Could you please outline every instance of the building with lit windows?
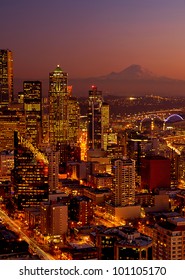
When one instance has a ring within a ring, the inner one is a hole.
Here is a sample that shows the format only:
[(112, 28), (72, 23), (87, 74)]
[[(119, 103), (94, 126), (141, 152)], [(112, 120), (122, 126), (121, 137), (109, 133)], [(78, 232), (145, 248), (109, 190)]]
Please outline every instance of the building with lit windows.
[(87, 116), (80, 116), (80, 133), (79, 138), (81, 154), (81, 160), (86, 160), (87, 158)]
[(13, 150), (14, 148), (14, 131), (20, 131), (20, 133), (25, 133), (25, 122), (24, 113), (20, 111), (10, 110), (1, 110), (0, 115), (0, 127), (4, 129), (1, 129), (0, 132), (0, 152), (6, 150)]
[(81, 226), (87, 225), (91, 223), (93, 218), (93, 201), (89, 198), (85, 196), (77, 196), (73, 198), (72, 198), (70, 202), (70, 219), (75, 223)]
[(183, 217), (173, 217), (171, 218), (166, 219), (168, 220), (158, 222), (154, 227), (153, 232), (153, 259), (156, 260), (185, 260), (185, 218)]
[(40, 227), (42, 235), (49, 235), (51, 236), (62, 235), (66, 234), (68, 229), (68, 206), (61, 203), (53, 202), (49, 201), (51, 202), (41, 203), (41, 223)]
[(69, 97), (67, 105), (68, 117), (68, 133), (67, 137), (68, 143), (72, 143), (77, 145), (78, 144), (79, 146), (79, 139), (80, 133), (79, 135), (80, 119), (80, 109), (79, 104), (76, 98), (72, 97)]
[(66, 164), (68, 160), (73, 161), (80, 160), (79, 128), (80, 124), (80, 109), (79, 104), (76, 98), (71, 97), (72, 87), (68, 85), (68, 74), (62, 70), (58, 65), (54, 71), (50, 73), (49, 80), (49, 141), (51, 145), (56, 147), (56, 149), (60, 151), (60, 172), (65, 174), (66, 170)]
[(88, 135), (87, 139), (88, 145), (88, 149), (102, 149), (103, 147), (102, 134), (102, 106), (103, 100), (102, 95), (102, 91), (98, 91), (97, 87), (92, 85), (91, 90), (89, 90), (88, 107), (88, 125), (87, 123), (88, 129)]
[(16, 131), (14, 134), (14, 147), (15, 145), (14, 154), (14, 168), (12, 172), (12, 179), (14, 187), (15, 201), (19, 210), (23, 209), (27, 207), (39, 207), (40, 203), (48, 200), (48, 163), (44, 157), (39, 151), (35, 149), (33, 145), (27, 141), (23, 141), (22, 138), (18, 137), (18, 133)]
[(67, 106), (69, 97), (68, 92), (68, 85), (67, 87), (68, 79), (68, 74), (61, 69), (58, 65), (54, 71), (49, 74), (49, 137), (50, 143), (51, 145), (55, 145), (59, 142), (60, 143), (66, 143), (67, 139), (68, 131), (68, 119)]
[(0, 153), (0, 175), (3, 176), (9, 176), (11, 175), (11, 171), (14, 167), (14, 152), (13, 150), (11, 151), (4, 151)]
[(113, 184), (112, 185), (112, 194), (111, 203), (107, 203), (106, 208), (107, 213), (113, 217), (119, 220), (123, 219), (125, 220), (129, 219), (140, 218), (141, 212), (141, 206), (139, 205), (135, 205), (135, 161), (131, 159), (125, 158), (126, 159), (121, 159), (113, 160), (112, 165)]
[(130, 159), (116, 159), (118, 160), (114, 160), (112, 167), (112, 173), (114, 178), (113, 181), (113, 194), (112, 201), (113, 205), (117, 206), (121, 206), (134, 205), (135, 203), (135, 161)]
[(145, 235), (140, 233), (135, 229), (130, 227), (124, 226), (119, 226), (121, 227), (116, 227), (103, 229), (97, 232), (92, 234), (95, 243), (98, 250), (98, 259), (103, 260), (152, 260), (152, 239)]
[(102, 148), (105, 150), (107, 150), (108, 139), (109, 127), (110, 111), (109, 104), (105, 102), (102, 103), (101, 114), (102, 131)]
[(113, 180), (113, 176), (111, 174), (107, 173), (99, 173), (97, 174), (92, 174), (91, 179), (92, 177), (92, 184), (94, 188), (102, 189), (106, 188), (110, 188), (108, 189), (112, 190)]
[(52, 192), (57, 190), (58, 189), (58, 185), (59, 179), (58, 180), (59, 170), (59, 165), (60, 155), (59, 151), (53, 150), (52, 148), (48, 148), (46, 152), (48, 159), (49, 163), (48, 168), (48, 177), (49, 191), (51, 191)]
[(41, 133), (42, 117), (42, 104), (41, 106), (42, 100), (42, 83), (39, 81), (24, 81), (23, 85), (24, 97), (24, 108), (26, 124), (26, 136), (29, 141), (31, 141), (34, 146), (38, 146), (39, 142), (39, 135), (40, 133), (40, 138), (42, 137)]
[(1, 49), (0, 52), (0, 107), (5, 106), (9, 104), (13, 101), (13, 56), (11, 51), (7, 49)]
[[(68, 257), (68, 259), (73, 260), (97, 260), (97, 248), (92, 245), (92, 244), (86, 243), (81, 244), (75, 243), (70, 242), (68, 245), (68, 248), (64, 248), (63, 251), (63, 252), (67, 252), (65, 253)], [(64, 255), (63, 253), (62, 256)]]
[(42, 142), (45, 143), (49, 143), (49, 105), (48, 98), (44, 97), (43, 99), (42, 97)]

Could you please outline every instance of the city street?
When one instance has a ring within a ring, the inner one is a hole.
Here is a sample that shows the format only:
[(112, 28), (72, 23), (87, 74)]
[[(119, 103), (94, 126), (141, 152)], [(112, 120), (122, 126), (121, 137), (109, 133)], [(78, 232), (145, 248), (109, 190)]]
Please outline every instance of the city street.
[(21, 238), (26, 241), (29, 245), (30, 249), (40, 257), (41, 259), (46, 260), (55, 260), (55, 258), (51, 255), (42, 250), (34, 240), (29, 238), (23, 231), (20, 227), (20, 225), (18, 224), (12, 219), (2, 210), (0, 208), (0, 216), (4, 222), (4, 223), (8, 225), (10, 229), (18, 234), (19, 234), (20, 238)]

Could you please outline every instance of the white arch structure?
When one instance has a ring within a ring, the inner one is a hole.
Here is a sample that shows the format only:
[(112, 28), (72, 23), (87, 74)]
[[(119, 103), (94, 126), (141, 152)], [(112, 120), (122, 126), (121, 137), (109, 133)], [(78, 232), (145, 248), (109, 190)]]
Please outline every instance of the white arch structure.
[(171, 118), (175, 116), (181, 119), (182, 120), (184, 120), (184, 118), (178, 114), (173, 114), (169, 116), (165, 119), (164, 118), (164, 122), (166, 122)]
[(162, 121), (163, 123), (163, 129), (165, 129), (165, 125), (167, 121), (173, 117), (175, 117), (175, 116), (179, 118), (180, 120), (184, 120), (184, 118), (178, 114), (173, 114), (169, 116), (165, 119), (163, 119), (157, 115), (155, 114), (150, 114), (144, 118), (140, 121), (140, 131), (142, 126), (143, 121), (148, 120), (146, 119), (151, 119), (153, 121), (154, 119), (158, 119)]

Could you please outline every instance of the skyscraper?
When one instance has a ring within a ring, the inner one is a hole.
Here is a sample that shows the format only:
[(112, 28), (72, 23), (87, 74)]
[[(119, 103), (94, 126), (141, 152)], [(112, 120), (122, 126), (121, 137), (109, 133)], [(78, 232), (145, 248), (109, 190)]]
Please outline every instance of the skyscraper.
[(22, 141), (17, 132), (14, 132), (14, 169), (12, 173), (12, 176), (15, 189), (15, 197), (18, 209), (23, 209), (27, 207), (39, 207), (40, 202), (44, 202), (48, 200), (48, 163), (45, 159), (44, 155), (38, 153), (38, 150), (35, 149), (29, 141)]
[(49, 143), (49, 101), (47, 97), (43, 97), (45, 98), (42, 98), (42, 142), (45, 143)]
[(80, 109), (79, 104), (76, 98), (72, 97), (69, 97), (67, 104), (68, 118), (68, 142), (74, 145), (79, 143), (79, 135), (80, 117)]
[(98, 91), (96, 86), (92, 86), (91, 90), (89, 90), (88, 107), (88, 149), (99, 149), (103, 148), (102, 141), (102, 106), (103, 100), (102, 95), (102, 91)]
[(62, 143), (66, 143), (67, 139), (68, 129), (68, 123), (67, 104), (69, 96), (68, 95), (68, 89), (67, 85), (68, 81), (68, 75), (67, 73), (62, 71), (62, 70), (58, 65), (54, 71), (49, 74), (49, 132), (50, 144), (55, 146), (58, 142)]
[(135, 161), (130, 159), (118, 159), (113, 161), (112, 172), (114, 177), (113, 182), (113, 191), (112, 204), (115, 206), (121, 206), (134, 205), (135, 203)]
[(47, 149), (46, 152), (48, 159), (49, 163), (48, 168), (48, 177), (49, 191), (51, 191), (52, 192), (57, 190), (58, 188), (58, 182), (59, 166), (60, 152), (58, 151), (56, 151), (50, 147), (50, 148)]
[(110, 108), (109, 109), (109, 104), (105, 102), (103, 102), (102, 105), (101, 111), (102, 111), (101, 115), (102, 119), (102, 127), (103, 133), (107, 133), (109, 129), (109, 118), (110, 118), (109, 114)]
[(110, 111), (109, 104), (105, 102), (102, 103), (101, 113), (101, 117), (102, 133), (102, 148), (105, 150), (107, 150), (108, 140), (109, 129), (109, 125)]
[(39, 142), (39, 134), (41, 134), (41, 127), (42, 121), (41, 123), (42, 113), (42, 85), (40, 81), (24, 81), (23, 85), (24, 95), (24, 109), (25, 113), (26, 129), (26, 135), (35, 147), (36, 146), (37, 146)]
[(10, 50), (6, 49), (7, 50), (1, 49), (0, 52), (0, 105), (1, 107), (7, 105), (13, 101), (13, 62), (12, 53)]

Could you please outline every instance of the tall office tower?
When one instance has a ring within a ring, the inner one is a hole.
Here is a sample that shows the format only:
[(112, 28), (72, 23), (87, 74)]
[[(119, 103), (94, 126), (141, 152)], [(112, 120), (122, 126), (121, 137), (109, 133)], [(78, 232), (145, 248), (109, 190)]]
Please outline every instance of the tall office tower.
[(101, 149), (103, 148), (102, 141), (102, 106), (103, 100), (102, 95), (102, 91), (98, 91), (96, 86), (92, 86), (91, 90), (89, 90), (88, 107), (88, 149)]
[(80, 135), (79, 140), (80, 144), (81, 156), (81, 160), (83, 161), (87, 159), (87, 115), (85, 116), (81, 116), (80, 119)]
[(24, 107), (26, 122), (26, 136), (34, 146), (38, 146), (39, 140), (39, 135), (41, 132), (41, 127), (42, 107), (41, 105), (42, 101), (42, 85), (40, 81), (24, 81), (23, 85), (24, 95)]
[(108, 141), (109, 125), (110, 111), (109, 104), (105, 102), (102, 103), (101, 113), (101, 117), (102, 131), (102, 148), (105, 150), (107, 150)]
[(135, 203), (135, 161), (130, 159), (118, 159), (113, 161), (112, 169), (112, 173), (114, 177), (113, 182), (113, 189), (112, 204), (115, 206), (121, 206), (134, 205)]
[(50, 144), (55, 146), (58, 142), (62, 143), (66, 143), (67, 139), (68, 131), (68, 120), (67, 105), (69, 97), (68, 93), (68, 89), (67, 85), (68, 81), (68, 75), (67, 73), (62, 71), (62, 70), (58, 65), (56, 69), (52, 72), (49, 75), (49, 134)]
[(46, 152), (48, 159), (49, 163), (48, 168), (48, 177), (49, 191), (51, 191), (52, 192), (57, 190), (58, 189), (58, 185), (59, 179), (58, 181), (59, 168), (60, 152), (52, 149), (53, 148), (48, 148)]
[(68, 114), (68, 143), (77, 144), (79, 144), (79, 136), (80, 118), (80, 109), (79, 104), (76, 98), (69, 97), (68, 102), (67, 108)]
[(42, 142), (45, 143), (49, 143), (49, 104), (48, 99), (49, 98), (46, 97), (42, 98)]
[(38, 152), (30, 142), (19, 137), (18, 132), (14, 132), (14, 168), (12, 174), (12, 180), (14, 185), (15, 191), (15, 199), (19, 210), (29, 207), (39, 207), (40, 203), (48, 200), (48, 162), (44, 155)]
[(1, 48), (0, 53), (0, 105), (1, 107), (10, 104), (13, 100), (13, 62), (12, 53), (9, 49), (3, 50)]

